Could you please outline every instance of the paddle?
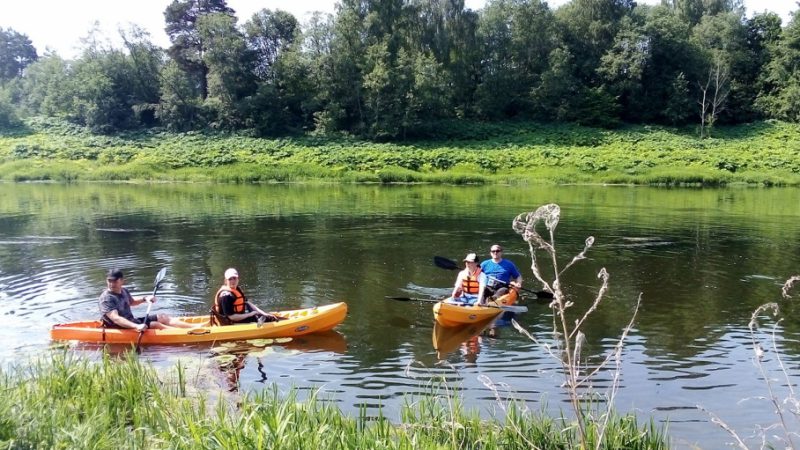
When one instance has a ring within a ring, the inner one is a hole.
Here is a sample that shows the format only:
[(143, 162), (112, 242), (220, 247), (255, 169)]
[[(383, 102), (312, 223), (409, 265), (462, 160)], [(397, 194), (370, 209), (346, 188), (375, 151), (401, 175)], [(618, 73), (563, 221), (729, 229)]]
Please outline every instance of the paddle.
[[(527, 312), (528, 308), (526, 306), (516, 305), (496, 305), (490, 304), (488, 305), (483, 305), (483, 306), (502, 309), (506, 311), (509, 311), (517, 313), (522, 313)], [(390, 300), (404, 301), (408, 302), (411, 301), (424, 302), (437, 303), (442, 300), (423, 298), (409, 297), (389, 296), (384, 297)]]
[[(438, 267), (449, 270), (461, 270), (457, 263), (447, 258), (439, 256), (434, 256), (434, 264)], [(527, 292), (536, 296), (543, 299), (551, 299), (554, 297), (552, 293), (545, 291), (535, 291), (521, 287), (517, 289)], [(495, 279), (497, 281), (509, 286), (509, 283), (505, 283)]]
[[(157, 273), (154, 284), (154, 287), (152, 295), (154, 297), (158, 289), (166, 274), (166, 266)], [(140, 343), (142, 338), (145, 328), (141, 331), (139, 333), (135, 350), (138, 355), (141, 351)], [(152, 306), (152, 301), (147, 301), (148, 305), (147, 310), (144, 317), (146, 322), (151, 310)]]

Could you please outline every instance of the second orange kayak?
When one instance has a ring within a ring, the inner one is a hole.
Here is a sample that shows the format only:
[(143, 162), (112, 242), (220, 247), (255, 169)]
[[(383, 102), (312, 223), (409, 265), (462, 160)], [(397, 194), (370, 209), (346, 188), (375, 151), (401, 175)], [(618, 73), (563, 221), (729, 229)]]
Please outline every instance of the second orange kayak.
[(464, 305), (442, 301), (435, 304), (433, 308), (434, 317), (437, 323), (445, 327), (454, 327), (487, 321), (496, 317), (501, 314), (504, 310), (519, 309), (515, 312), (521, 312), (526, 307), (512, 306), (516, 301), (517, 297), (517, 292), (512, 289), (508, 294), (492, 302), (485, 306), (471, 305)]

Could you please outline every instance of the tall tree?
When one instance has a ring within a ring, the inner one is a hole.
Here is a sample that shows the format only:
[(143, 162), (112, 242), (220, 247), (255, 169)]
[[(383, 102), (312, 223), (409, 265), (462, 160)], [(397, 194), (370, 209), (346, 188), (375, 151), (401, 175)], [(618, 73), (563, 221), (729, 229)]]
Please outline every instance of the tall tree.
[(714, 90), (716, 95), (710, 96), (720, 102), (717, 108), (712, 108), (717, 114), (711, 118), (712, 125), (716, 122), (736, 122), (742, 112), (729, 99), (751, 94), (743, 91), (750, 89), (741, 82), (748, 75), (741, 72), (747, 67), (744, 61), (748, 58), (747, 45), (747, 30), (739, 12), (729, 12), (713, 15), (705, 15), (692, 31), (692, 40), (703, 55), (705, 69), (703, 75), (697, 78), (698, 89), (698, 102), (703, 103), (701, 97), (709, 98), (709, 86)]
[(155, 114), (160, 123), (169, 129), (177, 131), (186, 131), (205, 125), (205, 119), (197, 86), (178, 65), (176, 61), (170, 61), (162, 68), (160, 90), (160, 101), (156, 108)]
[(10, 28), (6, 29), (0, 28), (0, 83), (22, 75), (24, 69), (30, 64), (37, 60), (38, 56), (36, 50), (31, 41), (26, 35), (19, 33)]
[(530, 91), (540, 83), (542, 75), (548, 67), (547, 58), (559, 43), (553, 14), (546, 4), (538, 0), (495, 0), (487, 6), (481, 19), (479, 30), (479, 38), (484, 45), (480, 84), (477, 93), (478, 108), (482, 116), (491, 117), (507, 117), (522, 114), (529, 114), (532, 109)]
[(227, 6), (226, 0), (174, 0), (168, 6), (164, 13), (166, 25), (165, 30), (172, 44), (168, 49), (168, 53), (172, 59), (178, 63), (179, 67), (189, 75), (199, 87), (201, 97), (204, 101), (208, 94), (207, 80), (208, 68), (204, 59), (204, 53), (207, 49), (197, 27), (198, 20), (202, 17), (214, 13), (220, 13), (234, 17), (234, 10)]
[(728, 95), (730, 91), (729, 74), (729, 66), (723, 61), (721, 56), (717, 53), (714, 60), (708, 69), (707, 80), (703, 83), (699, 83), (700, 97), (698, 101), (700, 108), (700, 137), (703, 138), (709, 137), (712, 129), (717, 121), (720, 114), (725, 108)]
[(253, 53), (248, 50), (243, 35), (236, 27), (236, 19), (226, 14), (215, 13), (205, 15), (198, 20), (197, 28), (204, 47), (203, 60), (207, 68), (208, 94), (206, 101), (209, 107), (209, 112), (213, 112), (218, 120), (212, 121), (213, 126), (229, 129), (237, 128), (243, 126), (242, 100), (255, 92), (255, 83), (253, 71)]
[(736, 121), (751, 121), (765, 117), (762, 111), (757, 107), (759, 94), (765, 90), (762, 74), (771, 57), (769, 49), (779, 43), (781, 38), (781, 19), (776, 13), (764, 13), (755, 15), (743, 23), (746, 29), (743, 57), (739, 59), (732, 69), (733, 73), (737, 74), (738, 78), (730, 96), (731, 107), (737, 114)]
[(130, 70), (131, 83), (129, 87), (132, 107), (138, 121), (145, 125), (155, 125), (155, 110), (160, 98), (160, 86), (161, 80), (160, 75), (164, 62), (164, 50), (151, 42), (149, 33), (135, 25), (128, 29), (120, 31), (123, 43), (128, 55), (127, 60)]
[(344, 130), (362, 132), (365, 121), (364, 110), (363, 75), (366, 62), (365, 27), (366, 5), (356, 0), (343, 0), (340, 4), (331, 24), (328, 45), (329, 53), (323, 60), (323, 64), (316, 64), (316, 75), (322, 84), (317, 84), (321, 109), (315, 117), (316, 126), (321, 130)]
[(255, 54), (255, 73), (260, 80), (266, 80), (274, 76), (273, 65), (280, 54), (290, 48), (300, 32), (300, 27), (296, 18), (290, 13), (280, 10), (271, 11), (265, 8), (253, 14), (249, 21), (244, 24), (244, 31), (248, 46)]
[(639, 120), (646, 123), (664, 123), (672, 125), (682, 124), (695, 117), (695, 103), (696, 81), (704, 78), (704, 59), (701, 51), (691, 39), (691, 26), (681, 19), (673, 9), (662, 6), (656, 6), (646, 10), (644, 32), (648, 39), (649, 59), (642, 77), (642, 88), (638, 111), (630, 111), (626, 118), (631, 118), (631, 114), (639, 114)]
[(614, 44), (602, 57), (598, 71), (604, 78), (603, 89), (613, 96), (621, 107), (623, 118), (630, 121), (634, 121), (641, 116), (642, 110), (646, 107), (639, 102), (643, 96), (643, 88), (644, 76), (652, 57), (651, 48), (651, 38), (647, 36), (643, 27), (628, 17), (622, 19), (621, 29), (615, 37)]
[(67, 61), (55, 54), (46, 54), (27, 67), (25, 76), (22, 81), (22, 107), (29, 113), (51, 116), (64, 116), (71, 107), (70, 66)]
[(600, 76), (597, 72), (602, 56), (612, 47), (623, 17), (630, 15), (635, 5), (634, 0), (574, 0), (559, 8), (556, 12), (559, 28), (563, 34), (563, 40), (574, 57), (576, 76), (588, 87), (600, 85)]
[(744, 14), (744, 9), (743, 0), (662, 0), (662, 4), (673, 9), (681, 19), (692, 27), (700, 23), (704, 16), (712, 16), (725, 13), (734, 12), (741, 16)]
[(560, 46), (553, 50), (548, 57), (548, 68), (543, 74), (540, 82), (531, 91), (531, 96), (533, 103), (533, 112), (535, 117), (541, 120), (568, 121), (574, 120), (577, 115), (575, 111), (581, 89), (581, 84), (575, 76), (573, 68), (574, 64), (573, 57), (565, 46)]
[(769, 44), (770, 61), (766, 65), (760, 78), (762, 89), (757, 100), (758, 108), (770, 117), (796, 122), (800, 121), (800, 14), (796, 13), (784, 29), (780, 41)]

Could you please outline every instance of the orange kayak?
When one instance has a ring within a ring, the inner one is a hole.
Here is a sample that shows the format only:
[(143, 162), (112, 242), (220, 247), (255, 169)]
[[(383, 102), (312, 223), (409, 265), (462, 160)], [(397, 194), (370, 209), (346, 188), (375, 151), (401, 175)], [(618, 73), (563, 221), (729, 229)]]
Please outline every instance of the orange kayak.
[[(509, 293), (501, 297), (495, 301), (490, 301), (488, 305), (484, 306), (472, 305), (464, 305), (456, 303), (451, 303), (444, 301), (436, 303), (433, 308), (434, 317), (437, 323), (445, 327), (455, 327), (482, 322), (495, 318), (505, 310), (509, 310), (513, 308), (525, 308), (512, 306), (516, 302), (518, 295), (515, 289), (511, 289)], [(517, 312), (523, 312), (521, 309)]]
[[(143, 334), (141, 344), (167, 345), (232, 340), (245, 340), (263, 338), (292, 337), (331, 330), (343, 321), (347, 313), (347, 303), (341, 302), (333, 304), (303, 309), (275, 312), (271, 313), (287, 319), (276, 322), (267, 322), (259, 326), (255, 323), (221, 326), (209, 326), (209, 315), (199, 316), (180, 317), (184, 322), (198, 324), (198, 328), (146, 329)], [(52, 340), (73, 340), (85, 342), (110, 343), (136, 343), (140, 333), (132, 329), (103, 328), (100, 321), (86, 321), (54, 325), (49, 332)]]

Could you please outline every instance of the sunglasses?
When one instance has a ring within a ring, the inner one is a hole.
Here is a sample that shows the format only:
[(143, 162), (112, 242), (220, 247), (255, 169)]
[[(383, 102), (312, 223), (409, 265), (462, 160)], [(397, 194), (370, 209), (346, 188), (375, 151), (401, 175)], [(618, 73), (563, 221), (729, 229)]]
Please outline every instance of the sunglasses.
[(489, 253), (499, 253), (503, 251), (502, 249), (494, 249), (489, 251), (491, 252)]

